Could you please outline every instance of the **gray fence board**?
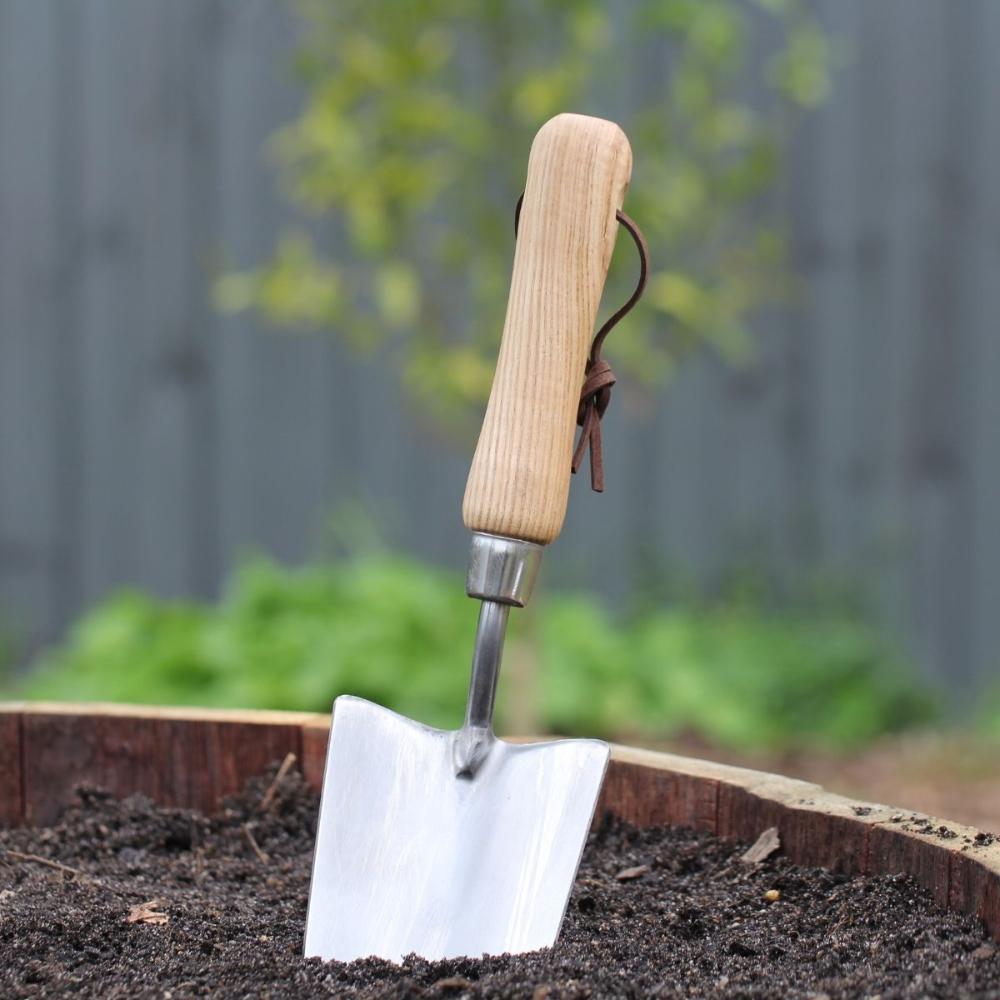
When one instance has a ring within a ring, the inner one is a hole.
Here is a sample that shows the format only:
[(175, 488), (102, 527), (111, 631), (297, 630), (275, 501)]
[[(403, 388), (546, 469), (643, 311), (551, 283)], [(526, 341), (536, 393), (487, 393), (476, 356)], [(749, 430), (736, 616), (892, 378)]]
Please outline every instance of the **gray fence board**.
[[(855, 447), (851, 461), (850, 478), (856, 511), (860, 567), (876, 567), (865, 579), (884, 615), (901, 631), (905, 628), (905, 611), (899, 588), (895, 494), (893, 483), (899, 467), (890, 457), (890, 431), (894, 404), (892, 386), (897, 385), (888, 291), (890, 257), (895, 251), (891, 213), (894, 183), (892, 142), (897, 133), (893, 115), (895, 104), (889, 85), (894, 60), (895, 10), (886, 3), (864, 5), (853, 39), (854, 53), (852, 66), (856, 95), (863, 97), (856, 115), (857, 141), (862, 147), (852, 159), (850, 199), (856, 204), (856, 226), (848, 251), (855, 280), (849, 317), (850, 331), (834, 331), (834, 335), (852, 337), (855, 353), (846, 403), (851, 407)], [(889, 565), (889, 572), (878, 572), (879, 563)]]
[[(960, 463), (952, 438), (959, 373), (956, 366), (962, 332), (951, 327), (953, 259), (946, 256), (950, 240), (946, 229), (956, 221), (948, 216), (942, 189), (943, 177), (954, 165), (949, 156), (950, 68), (948, 59), (949, 21), (956, 12), (936, 3), (923, 3), (907, 11), (919, 17), (922, 31), (904, 33), (898, 40), (901, 51), (897, 95), (908, 94), (898, 122), (894, 174), (898, 188), (896, 227), (902, 242), (899, 251), (908, 271), (896, 291), (900, 298), (893, 330), (899, 352), (895, 367), (905, 376), (896, 440), (902, 479), (897, 488), (913, 545), (909, 585), (907, 617), (917, 649), (941, 663), (940, 642), (956, 635), (954, 591), (941, 588), (939, 579), (958, 543), (959, 521), (948, 522), (959, 492)], [(950, 587), (960, 587), (959, 579), (952, 578)]]
[(82, 408), (78, 448), (84, 465), (81, 495), (82, 569), (82, 604), (95, 602), (113, 586), (141, 581), (136, 549), (143, 500), (136, 473), (140, 448), (142, 392), (139, 343), (144, 318), (135, 293), (141, 282), (146, 248), (145, 235), (135, 218), (137, 159), (145, 129), (136, 107), (145, 91), (145, 67), (134, 38), (136, 8), (118, 12), (108, 4), (89, 3), (81, 22), (82, 74), (77, 98), (66, 94), (66, 109), (81, 119), (81, 154), (83, 238), (81, 300), (76, 336), (79, 343)]
[(1000, 539), (1000, 335), (1000, 185), (997, 181), (1000, 151), (1000, 62), (996, 58), (996, 40), (1000, 38), (1000, 6), (990, 0), (981, 0), (974, 5), (975, 65), (973, 96), (974, 116), (969, 129), (971, 139), (969, 252), (967, 259), (970, 274), (969, 299), (974, 305), (968, 330), (974, 346), (970, 360), (972, 423), (968, 446), (972, 570), (968, 584), (970, 598), (971, 664), (979, 683), (996, 683), (1000, 667)]
[[(355, 474), (353, 433), (351, 425), (352, 378), (336, 364), (342, 353), (329, 339), (277, 332), (242, 316), (220, 318), (217, 333), (219, 452), (218, 486), (223, 557), (228, 565), (249, 547), (259, 547), (290, 560), (300, 560), (315, 552), (326, 509), (338, 494), (355, 488), (350, 480)], [(289, 66), (295, 38), (287, 12), (278, 4), (257, 1), (247, 4), (226, 2), (218, 124), (220, 164), (216, 180), (221, 213), (218, 251), (226, 266), (251, 267), (265, 259), (288, 212), (275, 189), (273, 164), (264, 148), (267, 138), (294, 114), (300, 100)]]
[[(80, 450), (79, 426), (82, 406), (79, 339), (69, 333), (78, 324), (84, 239), (82, 224), (82, 189), (79, 169), (82, 137), (79, 117), (52, 114), (58, 125), (53, 130), (53, 186), (51, 204), (56, 229), (52, 255), (54, 281), (51, 287), (52, 327), (56, 349), (48, 375), (54, 395), (53, 434), (47, 449), (55, 470), (53, 505), (53, 572), (50, 621), (67, 621), (79, 606), (82, 539), (80, 516), (84, 463)], [(82, 71), (80, 8), (71, 5), (55, 20), (53, 82), (57, 96), (76, 91), (80, 84)]]
[(49, 445), (56, 430), (54, 388), (50, 375), (58, 349), (53, 307), (57, 236), (52, 201), (54, 189), (54, 144), (59, 124), (56, 118), (54, 10), (22, 0), (6, 5), (0, 13), (0, 121), (3, 167), (0, 171), (0, 226), (7, 236), (0, 244), (0, 405), (0, 594), (5, 602), (25, 609), (30, 627), (42, 627), (52, 614), (55, 558), (54, 519), (57, 478)]

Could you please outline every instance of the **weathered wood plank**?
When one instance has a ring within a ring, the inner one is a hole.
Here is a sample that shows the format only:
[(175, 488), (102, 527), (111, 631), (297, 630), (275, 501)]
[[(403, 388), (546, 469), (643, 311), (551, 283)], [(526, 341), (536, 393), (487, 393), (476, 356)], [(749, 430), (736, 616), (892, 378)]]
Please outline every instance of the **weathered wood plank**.
[(937, 902), (942, 905), (947, 905), (950, 885), (950, 851), (931, 838), (912, 833), (912, 827), (891, 822), (872, 828), (869, 850), (869, 870), (876, 873), (906, 872), (915, 878), (920, 884), (929, 889)]
[(970, 848), (964, 845), (950, 855), (948, 908), (955, 911), (973, 914), (979, 917), (995, 938), (1000, 939), (1000, 868), (996, 846), (983, 842), (980, 847)]
[(302, 732), (301, 770), (304, 778), (310, 787), (317, 791), (321, 789), (325, 767), (330, 727), (330, 716), (319, 716), (303, 725)]
[(118, 796), (142, 793), (165, 805), (214, 811), (225, 796), (238, 792), (249, 778), (259, 775), (290, 752), (301, 756), (301, 722), (294, 714), (285, 722), (264, 721), (155, 713), (129, 715), (125, 713), (81, 715), (42, 708), (25, 711), (22, 721), (24, 821), (35, 824), (50, 823), (73, 799), (75, 789), (82, 784), (101, 787)]
[(16, 705), (9, 711), (0, 713), (0, 827), (7, 827), (19, 825), (24, 822), (23, 811), (22, 766), (21, 747), (21, 715)]
[[(993, 838), (968, 827), (910, 811), (895, 810), (884, 805), (854, 801), (799, 780), (665, 754), (615, 747), (601, 806), (629, 821), (644, 825), (653, 817), (671, 816), (670, 821), (712, 831), (724, 838), (751, 842), (770, 825), (778, 828), (782, 852), (796, 863), (824, 867), (849, 874), (908, 874), (931, 893), (938, 904), (981, 917), (993, 936), (1000, 939), (1000, 847)], [(703, 788), (717, 803), (714, 825), (706, 812), (699, 815), (691, 805), (679, 807), (670, 790), (681, 778)], [(626, 779), (623, 765), (631, 769)]]
[(764, 829), (778, 827), (783, 853), (797, 863), (822, 866), (834, 871), (855, 874), (866, 871), (869, 825), (847, 811), (851, 808), (841, 800), (808, 783), (771, 776), (766, 785), (747, 788), (728, 783), (719, 790), (719, 836), (752, 842)]
[(644, 761), (644, 755), (630, 754), (626, 748), (615, 748), (595, 812), (597, 822), (606, 814), (623, 817), (640, 826), (673, 825), (685, 826), (717, 833), (719, 784), (713, 777), (686, 774), (667, 768), (652, 770)]

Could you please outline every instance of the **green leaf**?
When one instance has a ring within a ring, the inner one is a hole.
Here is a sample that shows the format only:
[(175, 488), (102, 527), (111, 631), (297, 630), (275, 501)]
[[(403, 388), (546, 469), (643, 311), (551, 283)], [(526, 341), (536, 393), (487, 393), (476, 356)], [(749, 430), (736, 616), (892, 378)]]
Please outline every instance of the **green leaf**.
[[(303, 83), (302, 107), (268, 144), (280, 188), (323, 237), (323, 252), (301, 233), (284, 234), (267, 261), (218, 280), (214, 300), (223, 311), (255, 310), (283, 329), (325, 329), (360, 352), (385, 345), (384, 360), (444, 436), (473, 433), (486, 396), (505, 310), (513, 249), (511, 219), (532, 137), (545, 119), (563, 109), (617, 116), (632, 139), (636, 161), (627, 209), (645, 230), (654, 264), (667, 269), (649, 290), (653, 307), (634, 312), (616, 339), (616, 369), (649, 386), (664, 384), (686, 356), (706, 346), (737, 360), (762, 308), (788, 302), (791, 285), (781, 244), (763, 253), (761, 236), (774, 225), (760, 212), (761, 198), (778, 179), (793, 107), (814, 107), (828, 92), (838, 50), (800, 0), (758, 0), (753, 10), (740, 0), (641, 0), (614, 13), (598, 0), (543, 0), (537, 4), (428, 0), (399, 4), (353, 0), (296, 0), (304, 23), (297, 61)], [(634, 279), (634, 258), (617, 254), (605, 301), (624, 299)]]
[(419, 311), (421, 289), (419, 277), (415, 269), (403, 261), (389, 261), (379, 267), (376, 273), (376, 297), (380, 314), (385, 322), (394, 327), (407, 327), (416, 321)]

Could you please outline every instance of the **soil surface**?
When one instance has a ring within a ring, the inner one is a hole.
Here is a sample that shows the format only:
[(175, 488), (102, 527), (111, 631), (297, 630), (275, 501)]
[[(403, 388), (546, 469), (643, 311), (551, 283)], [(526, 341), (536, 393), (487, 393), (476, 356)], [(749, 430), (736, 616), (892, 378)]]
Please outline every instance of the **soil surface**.
[(118, 802), (91, 790), (54, 828), (0, 831), (0, 996), (212, 997), (512, 997), (545, 1000), (573, 997), (940, 997), (1000, 997), (1000, 955), (973, 919), (941, 911), (907, 877), (851, 878), (793, 866), (777, 854), (754, 866), (740, 860), (744, 848), (678, 828), (643, 831), (607, 822), (589, 841), (560, 940), (552, 950), (518, 956), (430, 963), (413, 960), (400, 967), (372, 959), (347, 965), (302, 959), (301, 949), (317, 802), (293, 771), (276, 786), (263, 778), (217, 817), (155, 807), (141, 797)]

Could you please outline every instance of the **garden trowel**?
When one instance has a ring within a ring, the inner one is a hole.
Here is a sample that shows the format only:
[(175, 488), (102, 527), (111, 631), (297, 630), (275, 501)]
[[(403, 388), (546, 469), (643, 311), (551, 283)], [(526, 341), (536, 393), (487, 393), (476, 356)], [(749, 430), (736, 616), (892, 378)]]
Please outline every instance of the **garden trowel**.
[(632, 151), (618, 126), (595, 118), (565, 114), (546, 122), (534, 140), (530, 153), (505, 324), (493, 386), (466, 489), (462, 516), (473, 537), (466, 592), (481, 601), (465, 721), (459, 731), (438, 731), (354, 696), (340, 696), (334, 705), (320, 811), (305, 938), (305, 955), (345, 961), (372, 955), (395, 961), (413, 953), (429, 959), (520, 952), (552, 945), (558, 934), (610, 753), (606, 743), (584, 739), (514, 745), (495, 738), (491, 721), (509, 609), (524, 606), (530, 597), (543, 547), (557, 537), (565, 517), (575, 425), (588, 350), (618, 226), (616, 220), (630, 177)]

